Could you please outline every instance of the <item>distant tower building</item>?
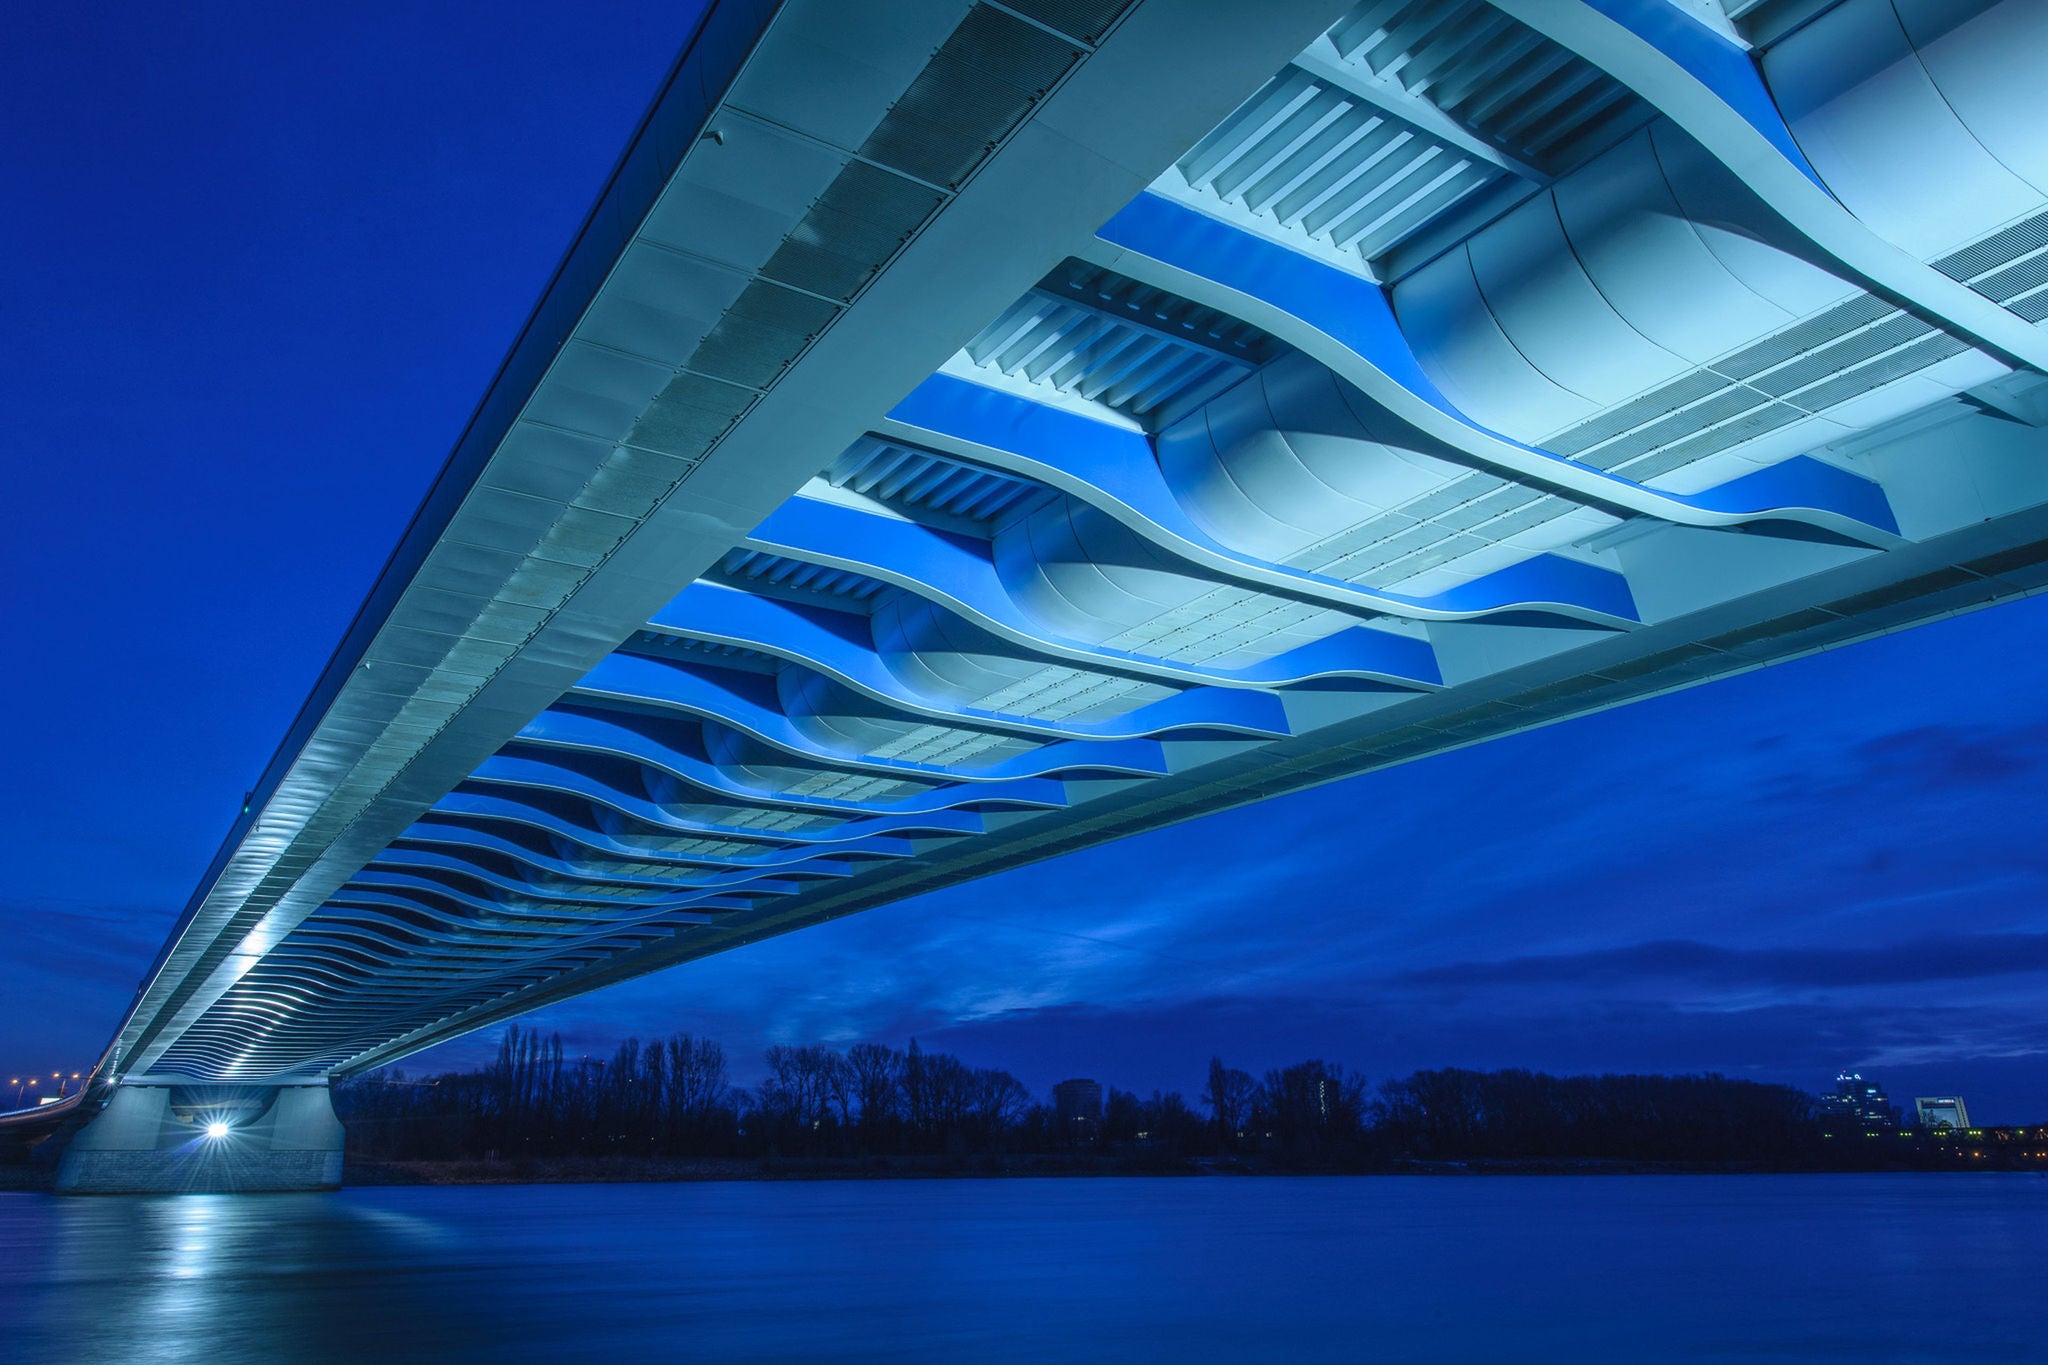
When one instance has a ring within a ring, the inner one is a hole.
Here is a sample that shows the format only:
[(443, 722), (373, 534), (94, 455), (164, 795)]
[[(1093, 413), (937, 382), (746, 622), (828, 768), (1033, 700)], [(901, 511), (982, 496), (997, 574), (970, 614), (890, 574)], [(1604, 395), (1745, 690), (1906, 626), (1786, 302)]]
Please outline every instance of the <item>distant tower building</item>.
[(1061, 1140), (1077, 1142), (1092, 1141), (1099, 1133), (1103, 1112), (1103, 1090), (1099, 1083), (1090, 1079), (1069, 1079), (1056, 1084), (1052, 1089), (1057, 1131)]
[(1898, 1126), (1898, 1115), (1881, 1086), (1855, 1073), (1844, 1072), (1837, 1076), (1835, 1093), (1820, 1097), (1819, 1112), (1824, 1121), (1848, 1131), (1892, 1130)]
[(1931, 1132), (1944, 1130), (1961, 1131), (1971, 1127), (1965, 1103), (1961, 1096), (1917, 1097), (1915, 1103), (1918, 1126), (1923, 1130)]

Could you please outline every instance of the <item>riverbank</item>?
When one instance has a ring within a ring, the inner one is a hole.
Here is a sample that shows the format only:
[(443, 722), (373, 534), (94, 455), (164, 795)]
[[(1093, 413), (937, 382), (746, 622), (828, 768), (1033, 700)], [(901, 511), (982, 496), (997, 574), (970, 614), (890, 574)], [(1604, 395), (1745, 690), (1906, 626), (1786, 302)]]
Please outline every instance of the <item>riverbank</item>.
[(1404, 1161), (1367, 1167), (1286, 1165), (1251, 1158), (1167, 1160), (1097, 1155), (1014, 1155), (997, 1157), (907, 1156), (858, 1158), (642, 1159), (623, 1157), (576, 1157), (507, 1161), (349, 1161), (344, 1183), (365, 1186), (853, 1180), (924, 1180), (970, 1178), (1204, 1177), (1375, 1175), (1457, 1176), (1520, 1175), (1694, 1175), (1781, 1174), (1785, 1171), (1744, 1163), (1672, 1163), (1596, 1160), (1504, 1160), (1477, 1162)]
[[(934, 1155), (870, 1157), (712, 1158), (557, 1157), (516, 1160), (347, 1160), (342, 1183), (355, 1187), (429, 1187), (575, 1184), (1090, 1178), (1143, 1177), (1259, 1177), (1363, 1175), (1485, 1178), (1491, 1176), (1635, 1176), (1835, 1174), (1899, 1174), (1986, 1169), (1970, 1162), (1934, 1166), (1771, 1166), (1755, 1163), (1667, 1162), (1596, 1159), (1496, 1159), (1465, 1161), (1402, 1160), (1371, 1166), (1283, 1164), (1255, 1157), (1167, 1159), (1148, 1154), (1072, 1154), (987, 1156)], [(0, 1165), (0, 1193), (48, 1191), (54, 1186), (54, 1164)]]

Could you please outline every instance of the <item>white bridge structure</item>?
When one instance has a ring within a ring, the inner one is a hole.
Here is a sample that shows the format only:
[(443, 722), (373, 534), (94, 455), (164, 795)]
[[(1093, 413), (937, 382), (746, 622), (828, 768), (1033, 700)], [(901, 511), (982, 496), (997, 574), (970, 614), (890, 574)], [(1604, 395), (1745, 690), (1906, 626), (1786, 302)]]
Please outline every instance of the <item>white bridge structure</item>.
[(144, 982), (95, 1076), (100, 1116), (70, 1144), (61, 1183), (78, 1190), (332, 1185), (341, 1155), (325, 1084), (572, 995), (1025, 862), (2026, 594), (2048, 583), (2048, 229), (2047, 0), (720, 0), (709, 8), (411, 526)]

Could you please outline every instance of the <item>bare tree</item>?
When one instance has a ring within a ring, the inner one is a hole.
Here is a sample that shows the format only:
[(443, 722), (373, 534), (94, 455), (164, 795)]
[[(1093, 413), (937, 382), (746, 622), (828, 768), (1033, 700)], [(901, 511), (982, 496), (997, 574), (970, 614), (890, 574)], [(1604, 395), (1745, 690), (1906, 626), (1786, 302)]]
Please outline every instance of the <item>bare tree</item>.
[(722, 1046), (713, 1039), (693, 1039), (690, 1034), (678, 1032), (666, 1040), (668, 1081), (667, 1108), (677, 1132), (687, 1137), (701, 1137), (707, 1130), (714, 1116), (728, 1105), (731, 1087)]
[(1246, 1130), (1257, 1089), (1254, 1079), (1244, 1070), (1226, 1067), (1219, 1058), (1212, 1058), (1202, 1099), (1209, 1109), (1221, 1147), (1228, 1149), (1234, 1148)]
[[(700, 1155), (759, 1153), (778, 1143), (831, 1152), (851, 1121), (868, 1153), (986, 1150), (1054, 1151), (1065, 1145), (1048, 1107), (1032, 1105), (1015, 1077), (913, 1046), (907, 1056), (875, 1044), (857, 1045), (846, 1058), (827, 1047), (786, 1047), (772, 1051), (760, 1125), (741, 1130), (721, 1046), (681, 1033), (647, 1045), (629, 1039), (606, 1060), (565, 1058), (560, 1038), (515, 1026), (506, 1030), (494, 1060), (482, 1069), (414, 1079), (389, 1071), (337, 1085), (333, 1099), (359, 1153), (382, 1157), (439, 1160), (484, 1156), (519, 1159), (627, 1151)], [(1263, 1157), (1299, 1169), (1363, 1169), (1397, 1159), (1569, 1158), (1786, 1163), (1855, 1169), (1868, 1159), (1826, 1140), (1812, 1097), (1792, 1089), (1710, 1076), (1617, 1075), (1557, 1077), (1526, 1071), (1427, 1070), (1384, 1084), (1370, 1107), (1359, 1074), (1315, 1060), (1268, 1073), (1263, 1085), (1213, 1059), (1204, 1096), (1219, 1146), (1251, 1133)], [(1161, 1169), (1205, 1148), (1208, 1132), (1178, 1095), (1154, 1093), (1148, 1101), (1111, 1086), (1102, 1125), (1117, 1160)], [(1907, 1159), (1947, 1162), (1952, 1146), (1903, 1145)]]
[(828, 1110), (842, 1131), (851, 1131), (856, 1123), (857, 1097), (850, 1068), (843, 1055), (833, 1051), (825, 1079), (825, 1094)]
[(1363, 1130), (1367, 1109), (1366, 1080), (1359, 1074), (1317, 1059), (1268, 1072), (1259, 1093), (1259, 1106), (1282, 1150), (1305, 1155), (1319, 1155), (1355, 1142)]
[(976, 1088), (973, 1072), (958, 1057), (943, 1053), (930, 1053), (924, 1057), (928, 1123), (927, 1132), (931, 1137), (943, 1141), (950, 1135), (963, 1132), (972, 1114)]
[(775, 1121), (805, 1133), (818, 1129), (827, 1115), (840, 1058), (832, 1049), (818, 1045), (791, 1046), (774, 1045), (765, 1054), (770, 1073), (757, 1092), (761, 1109)]
[(928, 1136), (936, 1130), (930, 1073), (926, 1057), (914, 1036), (910, 1041), (899, 1076), (899, 1082), (904, 1118), (913, 1133)]
[(1030, 1106), (1031, 1098), (1026, 1088), (1009, 1073), (997, 1069), (979, 1068), (972, 1071), (969, 1078), (970, 1094), (968, 1124), (975, 1142), (986, 1150), (994, 1148), (1003, 1136), (1019, 1123)]
[(850, 1047), (846, 1055), (843, 1075), (858, 1107), (860, 1128), (871, 1138), (897, 1116), (899, 1092), (904, 1064), (903, 1055), (883, 1045), (863, 1042)]

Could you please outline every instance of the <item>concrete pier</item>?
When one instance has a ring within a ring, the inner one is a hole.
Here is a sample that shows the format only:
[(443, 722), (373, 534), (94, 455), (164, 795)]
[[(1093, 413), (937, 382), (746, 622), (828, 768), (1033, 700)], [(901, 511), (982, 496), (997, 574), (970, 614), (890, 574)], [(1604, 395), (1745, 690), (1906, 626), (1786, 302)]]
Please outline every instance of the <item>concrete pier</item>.
[(345, 1136), (324, 1085), (265, 1088), (121, 1085), (104, 1110), (75, 1137), (59, 1161), (56, 1191), (78, 1194), (142, 1194), (328, 1190), (340, 1186)]

